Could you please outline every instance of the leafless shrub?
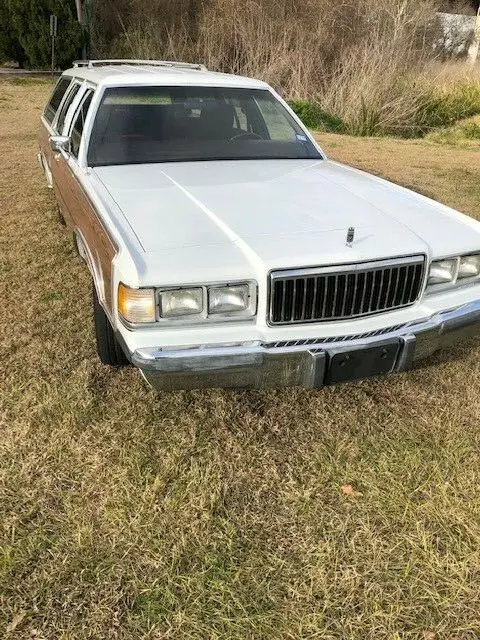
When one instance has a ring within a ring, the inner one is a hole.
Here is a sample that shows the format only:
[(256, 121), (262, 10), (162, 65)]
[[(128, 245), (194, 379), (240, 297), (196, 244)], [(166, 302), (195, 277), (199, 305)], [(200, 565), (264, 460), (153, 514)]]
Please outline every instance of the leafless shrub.
[(318, 93), (318, 99), (326, 110), (340, 117), (353, 133), (372, 134), (381, 131), (411, 127), (425, 90), (414, 78), (424, 66), (428, 58), (427, 49), (422, 39), (422, 31), (426, 30), (430, 14), (428, 5), (419, 3), (410, 7), (408, 2), (374, 3), (364, 0), (363, 5), (364, 10), (371, 8), (371, 22), (368, 38), (356, 42), (342, 51), (338, 59), (332, 66), (329, 73), (325, 74)]
[(131, 0), (129, 12), (122, 1), (116, 5), (116, 19), (120, 27), (110, 46), (111, 53), (131, 57), (194, 60), (203, 62), (210, 68), (264, 79), (289, 98), (315, 99), (326, 110), (341, 118), (350, 130), (357, 133), (374, 133), (381, 130), (411, 126), (422, 97), (422, 87), (410, 78), (422, 69), (432, 52), (429, 31), (435, 8), (434, 0), (340, 0), (334, 3), (329, 0), (246, 0), (240, 3), (236, 0), (153, 0), (147, 5), (145, 0)]

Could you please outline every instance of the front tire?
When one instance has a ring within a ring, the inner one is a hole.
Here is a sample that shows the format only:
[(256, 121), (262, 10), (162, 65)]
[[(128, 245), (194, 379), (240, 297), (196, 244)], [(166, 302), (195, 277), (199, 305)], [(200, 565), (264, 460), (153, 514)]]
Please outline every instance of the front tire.
[(100, 304), (95, 286), (93, 284), (93, 299), (94, 321), (97, 351), (99, 357), (102, 363), (114, 367), (119, 367), (126, 366), (129, 362), (120, 344), (116, 338), (113, 329), (105, 312)]

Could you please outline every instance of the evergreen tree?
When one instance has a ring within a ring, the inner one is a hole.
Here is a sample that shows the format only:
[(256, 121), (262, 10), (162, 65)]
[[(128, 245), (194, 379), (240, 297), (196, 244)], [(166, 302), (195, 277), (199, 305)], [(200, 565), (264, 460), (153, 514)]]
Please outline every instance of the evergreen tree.
[(12, 23), (10, 11), (6, 0), (4, 2), (0, 2), (0, 60), (19, 62), (20, 67), (24, 66), (27, 60), (25, 52), (16, 35), (12, 27)]
[(68, 67), (79, 54), (82, 43), (82, 30), (76, 19), (75, 0), (2, 0), (0, 4), (0, 56), (5, 59), (14, 59), (22, 66), (26, 64), (33, 67), (47, 68), (50, 64), (51, 58), (50, 15), (55, 14), (58, 18), (58, 31), (55, 44), (56, 58), (56, 66), (62, 68)]

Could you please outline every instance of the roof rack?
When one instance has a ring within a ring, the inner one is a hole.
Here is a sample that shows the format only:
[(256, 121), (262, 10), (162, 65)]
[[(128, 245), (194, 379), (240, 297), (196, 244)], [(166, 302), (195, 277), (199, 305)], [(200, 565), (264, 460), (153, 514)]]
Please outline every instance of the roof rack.
[(150, 66), (166, 67), (192, 70), (207, 71), (207, 67), (202, 64), (172, 61), (156, 60), (121, 59), (106, 59), (102, 60), (77, 60), (73, 62), (74, 69), (79, 67), (90, 68), (113, 65), (127, 65)]

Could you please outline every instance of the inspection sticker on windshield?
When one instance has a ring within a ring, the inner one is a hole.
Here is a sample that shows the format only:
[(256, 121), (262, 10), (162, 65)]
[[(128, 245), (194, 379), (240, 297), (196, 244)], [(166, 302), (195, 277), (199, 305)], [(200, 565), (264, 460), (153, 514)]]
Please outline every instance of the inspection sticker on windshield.
[(304, 142), (308, 141), (307, 140), (307, 137), (305, 135), (297, 133), (296, 136), (297, 140)]

